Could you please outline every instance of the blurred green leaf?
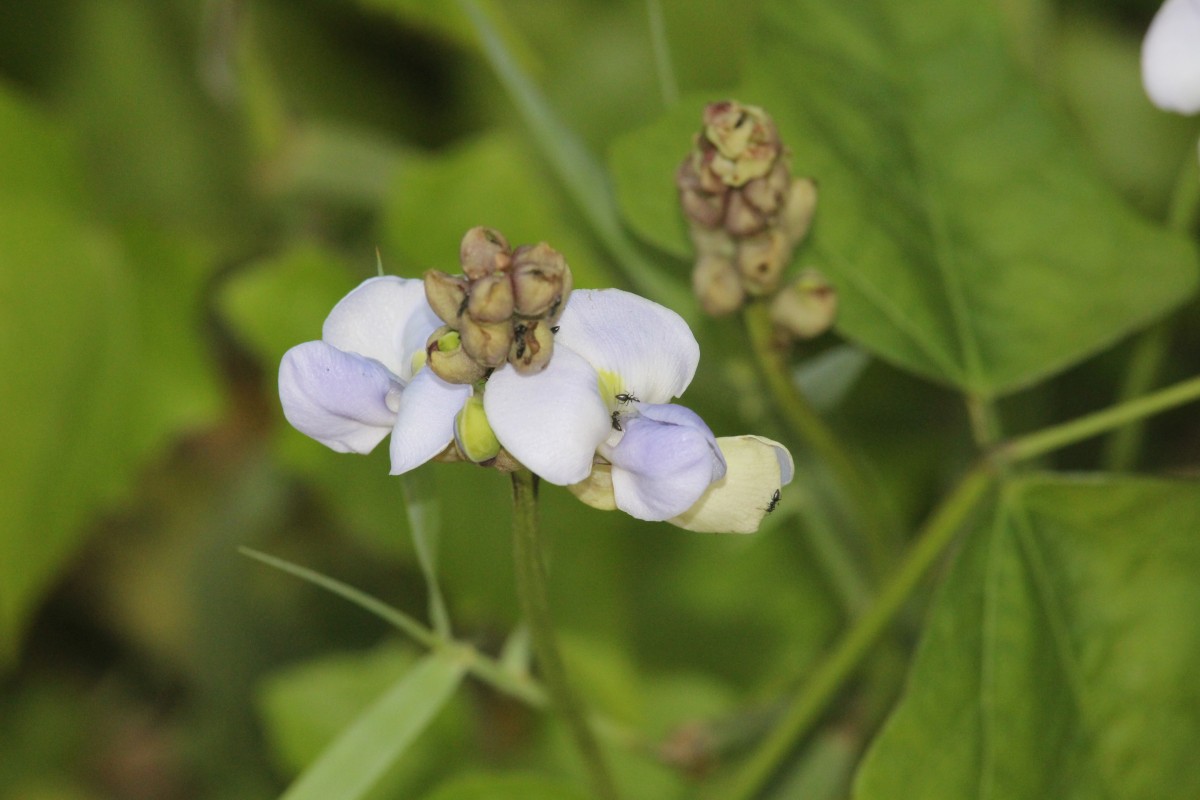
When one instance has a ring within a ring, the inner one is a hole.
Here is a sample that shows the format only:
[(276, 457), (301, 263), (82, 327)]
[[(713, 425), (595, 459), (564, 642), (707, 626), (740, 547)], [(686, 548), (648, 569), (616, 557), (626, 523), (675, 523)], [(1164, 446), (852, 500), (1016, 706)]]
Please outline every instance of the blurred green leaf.
[(635, 289), (675, 309), (687, 319), (694, 311), (687, 290), (661, 270), (657, 264), (644, 258), (622, 228), (619, 212), (606, 174), (601, 163), (590, 153), (576, 131), (563, 121), (540, 89), (522, 69), (492, 18), (484, 13), (476, 0), (459, 0), (475, 28), (488, 61), (522, 117), (538, 147), (539, 153), (552, 167), (556, 175), (598, 238), (618, 263), (618, 268)]
[[(452, 697), (465, 671), (465, 661), (449, 653), (437, 652), (424, 657), (342, 730), (283, 795), (289, 800), (327, 800), (334, 797), (346, 800), (368, 796)], [(359, 664), (348, 668), (323, 668), (297, 678), (306, 688), (298, 694), (293, 685), (281, 684), (267, 695), (267, 706), (280, 724), (276, 727), (291, 739), (286, 746), (304, 751), (319, 739), (327, 738), (331, 724), (355, 704), (355, 698), (368, 682)], [(395, 663), (381, 667), (394, 672)], [(310, 762), (310, 754), (296, 763)]]
[(286, 350), (301, 342), (320, 339), (323, 322), (337, 302), (360, 282), (346, 264), (335, 255), (314, 245), (299, 244), (292, 249), (249, 265), (221, 285), (217, 300), (218, 308), (240, 341), (252, 351), (267, 368), (275, 369)]
[(812, 260), (824, 267), (839, 289), (839, 330), (906, 368), (987, 396), (1025, 386), (1098, 350), (1184, 301), (1195, 288), (1197, 254), (1187, 240), (1153, 227), (1130, 211), (1098, 175), (1080, 146), (1011, 63), (992, 7), (962, 0), (930, 0), (896, 10), (880, 2), (838, 7), (802, 0), (779, 0), (768, 4), (742, 99), (772, 109), (799, 172), (816, 175), (822, 186)]
[(433, 792), (425, 796), (423, 800), (587, 800), (591, 796), (580, 787), (558, 780), (535, 775), (507, 774), (490, 775), (471, 775), (457, 777), (443, 784)]
[(436, 155), (413, 159), (397, 176), (387, 205), (383, 235), (385, 255), (399, 254), (405, 276), (416, 277), (429, 268), (459, 273), (459, 245), (466, 231), (479, 224), (499, 229), (513, 245), (545, 241), (564, 254), (572, 268), (577, 287), (603, 287), (613, 282), (574, 217), (565, 211), (525, 143), (514, 134), (490, 133)]
[(182, 230), (223, 233), (222, 243), (248, 213), (239, 173), (246, 165), (246, 150), (240, 132), (197, 80), (195, 31), (165, 3), (144, 4), (135, 0), (115, 0), (109, 3), (81, 5), (73, 9), (72, 22), (63, 32), (73, 56), (65, 61), (61, 81), (61, 105), (77, 131), (85, 154), (94, 206), (112, 216), (153, 220)]
[[(1101, 179), (1081, 146), (1010, 61), (992, 7), (963, 0), (930, 0), (896, 9), (879, 2), (833, 6), (808, 0), (776, 0), (766, 4), (739, 100), (768, 108), (793, 154), (794, 173), (812, 175), (820, 182), (821, 196), (814, 233), (800, 260), (824, 270), (839, 288), (839, 330), (895, 365), (987, 397), (1012, 392), (1096, 352), (1186, 300), (1195, 286), (1197, 253), (1191, 243), (1142, 221)], [(629, 222), (656, 244), (678, 254), (683, 244), (672, 177), (698, 123), (701, 106), (681, 109), (615, 147), (613, 165)]]
[(123, 494), (139, 466), (173, 433), (212, 421), (219, 399), (201, 339), (199, 299), (209, 267), (204, 253), (189, 243), (130, 232), (124, 241), (97, 227), (75, 206), (78, 162), (68, 138), (14, 96), (0, 90), (0, 141), (8, 160), (24, 166), (0, 168), (13, 182), (0, 187), (0, 304), (0, 362), (5, 370), (0, 402), (10, 420), (5, 459), (0, 464), (0, 660), (12, 654), (28, 614), (80, 540), (86, 523), (104, 506)]
[(1200, 664), (1200, 546), (1200, 487), (1193, 483), (1127, 479), (1035, 476), (1015, 481), (1002, 496), (992, 524), (973, 531), (932, 607), (904, 697), (871, 750), (858, 777), (856, 799), (895, 798), (898, 785), (913, 800), (972, 797), (1161, 800), (1200, 797), (1200, 764), (1194, 756), (1200, 688), (1194, 677)]
[(679, 258), (690, 258), (692, 251), (684, 219), (679, 207), (675, 180), (675, 172), (691, 147), (693, 136), (701, 129), (701, 114), (706, 103), (719, 99), (706, 93), (684, 94), (679, 102), (653, 123), (617, 139), (609, 149), (609, 164), (616, 198), (627, 225), (643, 239)]
[(1150, 102), (1141, 83), (1140, 40), (1124, 29), (1091, 15), (1098, 9), (1083, 6), (1071, 9), (1057, 27), (1059, 39), (1049, 52), (1058, 62), (1059, 81), (1065, 102), (1101, 168), (1142, 212), (1163, 217), (1182, 163), (1195, 163), (1197, 129), (1194, 120), (1161, 111)]

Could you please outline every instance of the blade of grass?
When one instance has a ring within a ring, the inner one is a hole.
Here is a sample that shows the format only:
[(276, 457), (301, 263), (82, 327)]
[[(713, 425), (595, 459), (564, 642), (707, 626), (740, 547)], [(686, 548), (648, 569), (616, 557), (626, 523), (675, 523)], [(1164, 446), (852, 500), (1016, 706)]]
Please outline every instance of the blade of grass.
[(467, 661), (453, 651), (435, 651), (424, 658), (338, 736), (292, 785), (283, 796), (283, 800), (356, 800), (367, 795), (445, 705), (459, 685), (467, 667)]
[(438, 542), (440, 535), (440, 508), (428, 474), (417, 471), (401, 475), (401, 484), (405, 502), (406, 513), (419, 564), (427, 585), (430, 618), (435, 631), (444, 638), (452, 636), (449, 616), (436, 571)]

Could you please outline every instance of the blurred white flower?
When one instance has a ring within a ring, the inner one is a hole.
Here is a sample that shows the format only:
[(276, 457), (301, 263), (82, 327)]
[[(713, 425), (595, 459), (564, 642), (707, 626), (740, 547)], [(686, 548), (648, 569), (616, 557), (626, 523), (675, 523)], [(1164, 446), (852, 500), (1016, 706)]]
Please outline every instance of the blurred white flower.
[(1194, 114), (1200, 111), (1200, 0), (1166, 0), (1153, 19), (1143, 42), (1142, 51), (1142, 76), (1145, 89), (1152, 102), (1161, 109), (1183, 114)]

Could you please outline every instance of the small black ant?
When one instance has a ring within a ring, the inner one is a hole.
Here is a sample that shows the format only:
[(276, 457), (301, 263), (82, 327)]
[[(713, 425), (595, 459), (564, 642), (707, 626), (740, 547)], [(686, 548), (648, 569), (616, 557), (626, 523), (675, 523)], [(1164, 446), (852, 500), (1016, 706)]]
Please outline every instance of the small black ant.
[(774, 511), (781, 499), (781, 493), (779, 489), (776, 489), (768, 505), (765, 510), (768, 514)]
[(553, 334), (557, 334), (559, 331), (560, 327), (559, 325), (555, 325), (550, 328), (550, 329)]
[(632, 402), (639, 402), (639, 399), (633, 393), (620, 393), (615, 395), (615, 399), (622, 404), (626, 404)]
[(611, 417), (612, 428), (617, 431), (623, 431), (620, 421), (620, 411), (613, 411)]

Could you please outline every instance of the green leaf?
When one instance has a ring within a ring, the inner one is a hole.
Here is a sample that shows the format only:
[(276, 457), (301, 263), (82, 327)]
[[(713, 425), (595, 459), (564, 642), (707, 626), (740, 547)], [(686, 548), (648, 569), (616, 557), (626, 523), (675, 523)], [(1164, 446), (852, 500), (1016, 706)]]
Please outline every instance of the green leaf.
[[(1012, 392), (1077, 362), (1163, 315), (1187, 299), (1195, 287), (1197, 254), (1193, 244), (1144, 221), (1101, 178), (1079, 138), (1065, 126), (1009, 59), (993, 6), (963, 0), (924, 0), (895, 7), (879, 1), (835, 5), (814, 0), (774, 0), (766, 4), (738, 100), (763, 106), (773, 115), (792, 154), (793, 173), (817, 178), (821, 192), (813, 234), (799, 261), (822, 269), (838, 287), (840, 332), (902, 368), (986, 397)], [(672, 253), (684, 246), (672, 176), (700, 122), (698, 102), (623, 141), (614, 149), (613, 167), (626, 218), (640, 233)]]
[(473, 775), (457, 777), (439, 787), (433, 792), (425, 796), (423, 800), (588, 800), (589, 794), (579, 787), (559, 780), (533, 775), (512, 774), (498, 775)]
[(549, 163), (567, 191), (591, 226), (594, 233), (614, 258), (626, 279), (639, 291), (673, 308), (688, 320), (694, 309), (688, 293), (682, 286), (660, 270), (658, 265), (644, 258), (622, 228), (619, 213), (603, 166), (587, 149), (578, 135), (555, 112), (541, 91), (521, 68), (500, 30), (474, 0), (460, 0), (477, 32), (487, 59), (527, 125), (542, 155)]
[(971, 797), (1155, 800), (1200, 797), (1200, 764), (1194, 757), (1195, 733), (1200, 715), (1200, 686), (1194, 678), (1200, 663), (1200, 551), (1200, 486), (1194, 483), (1128, 479), (1037, 476), (1016, 481), (1005, 490), (990, 526), (971, 533), (930, 612), (906, 693), (868, 755), (857, 779), (856, 799), (894, 798), (898, 786), (913, 800)]
[(403, 275), (418, 276), (430, 267), (459, 273), (459, 246), (464, 233), (478, 224), (499, 229), (513, 245), (546, 241), (565, 255), (571, 266), (577, 286), (598, 287), (611, 284), (611, 278), (574, 218), (565, 212), (525, 143), (513, 134), (491, 133), (435, 155), (413, 158), (398, 175), (385, 208), (384, 255), (401, 258)]
[(217, 299), (218, 307), (239, 340), (257, 356), (264, 365), (274, 369), (289, 348), (302, 342), (321, 338), (321, 326), (336, 303), (366, 277), (367, 264), (358, 278), (336, 255), (312, 245), (301, 245), (275, 256), (252, 264), (223, 284)]
[(5, 378), (0, 384), (0, 404), (8, 420), (4, 459), (0, 460), (0, 663), (12, 656), (28, 616), (83, 537), (87, 522), (126, 491), (138, 468), (176, 431), (209, 422), (220, 401), (201, 341), (199, 296), (210, 268), (203, 249), (152, 234), (128, 232), (123, 240), (91, 223), (74, 188), (83, 181), (73, 145), (65, 133), (14, 96), (0, 88), (0, 148), (11, 161), (0, 172), (0, 307), (0, 361)]
[(677, 169), (689, 151), (694, 135), (701, 129), (701, 115), (705, 104), (715, 99), (710, 94), (685, 94), (679, 102), (653, 123), (616, 140), (609, 149), (609, 163), (616, 198), (627, 225), (642, 238), (669, 253), (683, 259), (691, 258), (693, 252), (683, 215), (680, 211), (674, 177)]
[(816, 175), (821, 184), (818, 230), (810, 259), (824, 268), (839, 288), (839, 328), (885, 358), (914, 371), (984, 395), (1007, 393), (1078, 361), (1178, 305), (1194, 290), (1197, 256), (1190, 243), (1144, 222), (1099, 178), (1080, 143), (1051, 112), (1009, 59), (993, 7), (964, 0), (925, 0), (899, 8), (880, 2), (834, 5), (806, 0), (777, 0), (767, 6), (742, 100), (762, 104), (775, 114), (799, 172)]
[(419, 660), (416, 666), (390, 688), (338, 736), (284, 794), (285, 800), (327, 800), (335, 797), (341, 800), (354, 800), (365, 796), (400, 758), (452, 696), (465, 672), (465, 661), (447, 652), (436, 652)]

